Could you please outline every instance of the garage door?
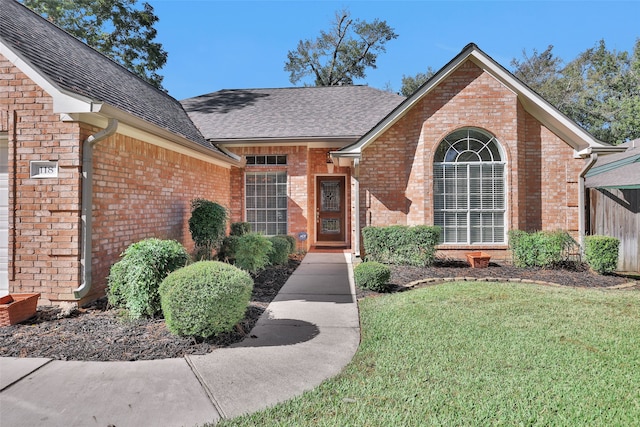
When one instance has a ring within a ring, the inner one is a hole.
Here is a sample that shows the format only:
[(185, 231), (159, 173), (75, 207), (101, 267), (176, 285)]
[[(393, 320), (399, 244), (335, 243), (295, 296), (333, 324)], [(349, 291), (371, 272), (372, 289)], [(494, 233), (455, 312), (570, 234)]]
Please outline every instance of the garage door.
[(0, 134), (0, 296), (8, 293), (8, 214), (8, 143), (6, 134)]

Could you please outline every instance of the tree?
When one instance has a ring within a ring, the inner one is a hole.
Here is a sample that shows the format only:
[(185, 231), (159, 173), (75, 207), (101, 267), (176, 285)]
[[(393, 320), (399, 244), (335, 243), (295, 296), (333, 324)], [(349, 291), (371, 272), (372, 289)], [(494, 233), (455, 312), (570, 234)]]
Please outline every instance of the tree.
[(435, 74), (435, 72), (430, 65), (425, 73), (418, 72), (415, 76), (409, 76), (403, 75), (402, 80), (402, 86), (400, 92), (403, 96), (407, 97), (411, 95), (421, 86)]
[(25, 5), (71, 34), (122, 65), (161, 90), (163, 77), (156, 72), (166, 64), (167, 54), (161, 44), (154, 41), (157, 34), (154, 25), (158, 20), (150, 3), (143, 3), (141, 8), (136, 7), (138, 0), (24, 0)]
[(314, 40), (300, 40), (296, 50), (288, 51), (288, 59), (285, 65), (284, 70), (290, 72), (290, 80), (294, 85), (308, 75), (314, 76), (316, 86), (351, 85), (354, 79), (365, 78), (365, 68), (376, 68), (376, 61), (379, 54), (386, 51), (385, 45), (388, 41), (397, 38), (397, 34), (383, 21), (376, 19), (370, 23), (351, 18), (349, 11), (343, 10), (336, 14), (335, 22), (329, 32), (321, 31), (320, 36)]
[(600, 40), (595, 47), (587, 49), (563, 67), (563, 61), (552, 55), (552, 45), (540, 54), (536, 50), (530, 57), (523, 51), (523, 61), (513, 59), (511, 64), (514, 68), (514, 74), (548, 101), (598, 139), (613, 144), (617, 144), (640, 137), (640, 39), (637, 39), (632, 56), (625, 52), (608, 51), (604, 40)]

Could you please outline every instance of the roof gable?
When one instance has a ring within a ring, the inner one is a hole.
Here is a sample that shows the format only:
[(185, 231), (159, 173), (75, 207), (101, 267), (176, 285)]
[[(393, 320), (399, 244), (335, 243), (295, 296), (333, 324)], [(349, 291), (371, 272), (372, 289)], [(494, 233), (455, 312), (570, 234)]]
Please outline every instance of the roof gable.
[(223, 143), (278, 141), (343, 140), (349, 144), (364, 134), (402, 101), (405, 97), (366, 86), (333, 86), (329, 87), (298, 87), (288, 88), (224, 90), (188, 99), (182, 101), (184, 108), (208, 140)]
[(105, 111), (105, 105), (111, 107), (110, 112), (120, 111), (204, 147), (208, 151), (221, 155), (221, 151), (206, 141), (177, 100), (157, 89), (126, 69), (72, 36), (14, 0), (0, 0), (0, 51), (26, 73), (44, 87), (54, 99), (54, 108), (57, 113), (76, 113)]
[(388, 129), (405, 115), (425, 97), (429, 94), (467, 61), (471, 61), (500, 82), (511, 91), (515, 93), (525, 110), (568, 144), (575, 150), (587, 154), (593, 151), (610, 152), (621, 151), (617, 148), (596, 139), (570, 119), (550, 104), (534, 91), (472, 43), (464, 48), (461, 52), (426, 82), (414, 93), (356, 142), (332, 154), (336, 157), (351, 158), (359, 157), (361, 151), (374, 141)]

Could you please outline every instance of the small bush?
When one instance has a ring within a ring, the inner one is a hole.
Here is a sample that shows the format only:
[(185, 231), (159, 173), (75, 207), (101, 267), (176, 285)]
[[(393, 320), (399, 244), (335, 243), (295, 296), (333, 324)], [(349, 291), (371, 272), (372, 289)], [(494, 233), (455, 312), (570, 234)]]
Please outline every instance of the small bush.
[(287, 239), (282, 236), (274, 236), (269, 239), (272, 244), (272, 250), (269, 254), (269, 260), (270, 264), (275, 265), (284, 265), (288, 263), (289, 256), (290, 250), (290, 243)]
[(540, 231), (531, 233), (519, 230), (511, 230), (509, 233), (509, 244), (512, 250), (514, 264), (518, 267), (531, 267), (552, 268), (568, 260), (568, 256), (571, 247), (575, 245), (575, 242), (568, 233), (561, 231)]
[(388, 266), (374, 261), (364, 262), (357, 265), (354, 269), (354, 278), (357, 286), (364, 289), (369, 289), (378, 292), (387, 292), (390, 288), (389, 280), (391, 272)]
[(252, 273), (254, 273), (265, 268), (269, 263), (269, 256), (273, 249), (272, 242), (263, 235), (255, 233), (251, 233), (243, 235), (239, 238), (236, 253), (236, 265), (242, 269)]
[(616, 238), (612, 237), (597, 235), (585, 236), (585, 259), (587, 263), (592, 269), (601, 274), (605, 274), (613, 272), (616, 270), (618, 263), (620, 241)]
[(238, 244), (240, 237), (235, 235), (231, 235), (226, 237), (223, 241), (220, 249), (218, 253), (218, 260), (233, 263), (235, 260)]
[(427, 266), (432, 264), (435, 258), (435, 247), (438, 243), (441, 231), (440, 227), (434, 226), (389, 226), (387, 227), (365, 227), (362, 231), (364, 246), (367, 260), (390, 264), (420, 266)]
[(159, 285), (168, 274), (186, 265), (189, 259), (188, 253), (180, 243), (172, 240), (162, 240), (153, 238), (143, 240), (129, 246), (122, 254), (122, 259), (112, 266), (108, 280), (107, 294), (109, 303), (114, 306), (127, 309), (131, 317), (138, 318), (145, 316), (154, 316), (160, 312), (160, 300), (158, 292)]
[(191, 216), (189, 220), (189, 228), (191, 235), (196, 247), (196, 258), (201, 259), (210, 260), (213, 255), (213, 251), (217, 251), (225, 235), (226, 231), (228, 212), (224, 207), (214, 202), (199, 198), (193, 200), (191, 204)]
[(251, 232), (251, 224), (247, 222), (235, 222), (231, 224), (231, 235), (240, 237)]
[(278, 237), (286, 239), (289, 244), (289, 254), (292, 254), (296, 252), (297, 245), (296, 244), (296, 240), (294, 236), (288, 235), (279, 235), (275, 237)]
[(228, 264), (217, 261), (200, 261), (174, 272), (167, 276), (160, 286), (161, 304), (167, 327), (172, 333), (180, 335), (201, 337), (205, 338), (215, 334), (231, 331), (236, 324), (243, 318), (250, 299), (253, 286), (253, 281), (248, 273)]

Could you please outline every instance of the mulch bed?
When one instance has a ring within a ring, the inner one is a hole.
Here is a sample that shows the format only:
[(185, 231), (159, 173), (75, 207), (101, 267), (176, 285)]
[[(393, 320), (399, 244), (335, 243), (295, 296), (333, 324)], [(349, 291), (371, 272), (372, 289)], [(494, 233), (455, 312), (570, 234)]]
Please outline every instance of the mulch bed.
[[(44, 357), (59, 360), (116, 361), (146, 360), (181, 357), (190, 354), (204, 354), (240, 341), (246, 336), (289, 277), (299, 265), (301, 258), (292, 258), (287, 266), (269, 268), (254, 277), (254, 291), (246, 316), (232, 332), (203, 340), (172, 335), (161, 318), (129, 320), (118, 310), (108, 307), (104, 299), (90, 306), (77, 310), (66, 318), (58, 307), (39, 307), (36, 317), (20, 324), (0, 328), (0, 357)], [(474, 269), (464, 262), (452, 260), (442, 260), (427, 268), (391, 266), (394, 291), (401, 291), (425, 284), (424, 279), (437, 278), (465, 278), (469, 280), (476, 278), (514, 278), (574, 287), (606, 288), (619, 287), (626, 284), (625, 289), (640, 290), (640, 284), (627, 277), (594, 274), (584, 267), (568, 266), (552, 270), (534, 269), (523, 269), (508, 265), (490, 264), (488, 268)], [(368, 291), (358, 290), (358, 299), (375, 293)]]

